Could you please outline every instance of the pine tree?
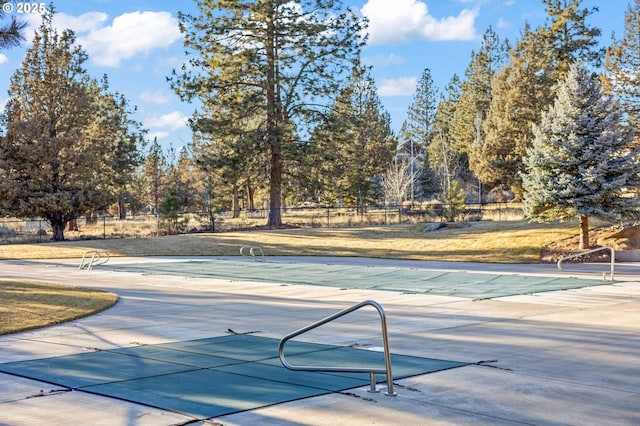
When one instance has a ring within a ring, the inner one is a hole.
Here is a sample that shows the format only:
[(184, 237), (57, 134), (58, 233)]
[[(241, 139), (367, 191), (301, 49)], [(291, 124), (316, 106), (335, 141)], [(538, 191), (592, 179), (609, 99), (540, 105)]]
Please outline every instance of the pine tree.
[(269, 226), (280, 226), (285, 169), (290, 154), (297, 151), (288, 145), (297, 144), (293, 123), (303, 124), (316, 108), (311, 105), (326, 102), (327, 98), (338, 92), (346, 72), (351, 68), (351, 61), (358, 56), (364, 41), (361, 37), (364, 21), (358, 19), (350, 9), (343, 10), (340, 0), (305, 0), (294, 2), (251, 0), (240, 2), (233, 0), (197, 0), (200, 16), (178, 14), (187, 49), (196, 54), (180, 75), (175, 72), (171, 79), (174, 89), (185, 99), (201, 98), (209, 110), (216, 111), (222, 110), (234, 121), (248, 117), (260, 119), (255, 121), (256, 127), (243, 129), (248, 132), (259, 132), (268, 156), (265, 166), (269, 169)]
[(525, 158), (526, 173), (523, 177), (525, 212), (530, 219), (541, 221), (579, 217), (581, 236), (579, 249), (589, 247), (588, 217), (593, 216), (611, 220), (639, 214), (636, 204), (624, 191), (639, 184), (640, 164), (638, 160), (640, 148), (632, 148), (633, 131), (622, 125), (623, 115), (616, 101), (602, 96), (602, 87), (596, 75), (579, 65), (572, 65), (566, 79), (559, 85), (557, 98), (551, 109), (543, 114), (540, 124), (534, 126), (534, 141)]
[[(195, 161), (200, 170), (208, 174), (215, 173), (219, 181), (218, 194), (225, 194), (219, 198), (225, 198), (229, 201), (221, 204), (231, 208), (234, 218), (240, 216), (240, 195), (241, 187), (246, 183), (249, 189), (251, 181), (261, 181), (269, 179), (265, 175), (264, 167), (260, 167), (260, 160), (265, 153), (260, 131), (253, 132), (246, 130), (255, 125), (252, 117), (236, 120), (229, 120), (222, 122), (203, 117), (193, 122), (194, 137), (191, 145)], [(208, 117), (217, 116), (212, 110)]]
[(374, 190), (373, 179), (386, 170), (393, 156), (395, 145), (390, 127), (390, 116), (382, 107), (374, 81), (368, 71), (356, 65), (349, 84), (343, 89), (323, 124), (317, 128), (312, 136), (313, 149), (322, 160), (318, 162), (322, 170), (321, 174), (325, 177), (324, 198), (333, 201), (341, 198), (348, 204), (356, 206), (362, 212), (366, 203), (374, 200)]
[(599, 28), (587, 26), (586, 20), (589, 16), (598, 11), (598, 7), (586, 8), (581, 7), (583, 0), (542, 0), (545, 5), (548, 18), (545, 26), (538, 30), (540, 36), (544, 38), (545, 42), (548, 46), (547, 60), (551, 62), (552, 73), (551, 78), (558, 83), (564, 80), (572, 63), (579, 62), (598, 67), (601, 63), (603, 52), (598, 48), (598, 38), (602, 32)]
[(542, 111), (548, 108), (552, 101), (550, 94), (555, 83), (550, 78), (550, 63), (545, 61), (547, 48), (543, 40), (526, 25), (522, 36), (510, 53), (510, 62), (495, 75), (492, 82), (492, 96), (486, 118), (482, 124), (483, 136), (474, 142), (470, 154), (470, 163), (473, 171), (480, 180), (491, 187), (500, 187), (509, 188), (518, 200), (522, 197), (521, 173), (524, 168), (522, 160), (533, 138), (532, 124), (539, 123)]
[(150, 146), (146, 157), (144, 161), (144, 174), (148, 190), (148, 195), (153, 213), (157, 214), (161, 200), (166, 196), (168, 183), (167, 180), (167, 161), (163, 149), (155, 137)]
[(172, 185), (184, 208), (193, 210), (195, 207), (195, 198), (196, 192), (195, 188), (198, 175), (196, 171), (195, 161), (191, 153), (187, 147), (181, 147), (174, 172)]
[(127, 204), (137, 207), (140, 200), (133, 200), (131, 185), (135, 171), (142, 162), (142, 156), (140, 149), (145, 145), (144, 136), (147, 131), (142, 128), (142, 124), (130, 118), (135, 109), (130, 108), (127, 99), (120, 93), (109, 93), (105, 76), (103, 83), (103, 94), (99, 95), (100, 115), (106, 118), (103, 130), (107, 130), (111, 135), (111, 148), (106, 152), (104, 178), (109, 185), (117, 200), (119, 219), (125, 219)]
[(166, 226), (167, 232), (169, 235), (177, 233), (181, 231), (180, 226), (180, 214), (183, 210), (184, 206), (176, 188), (171, 186), (167, 194), (159, 205), (158, 210), (159, 214), (162, 219), (162, 224)]
[(571, 64), (577, 61), (598, 66), (602, 54), (597, 48), (597, 38), (601, 30), (587, 25), (586, 20), (597, 8), (588, 9), (581, 7), (582, 0), (543, 0), (548, 16), (545, 26), (533, 30), (527, 25), (520, 40), (511, 51), (509, 63), (493, 78), (490, 105), (482, 125), (482, 131), (475, 140), (470, 151), (470, 168), (486, 185), (508, 187), (518, 199), (522, 194), (521, 172), (524, 168), (522, 159), (533, 138), (531, 125), (539, 123), (542, 111), (547, 110), (553, 101), (558, 83), (564, 79)]
[(430, 70), (427, 67), (423, 72), (419, 81), (411, 103), (408, 108), (406, 124), (402, 136), (407, 138), (413, 141), (415, 152), (411, 154), (412, 157), (424, 151), (428, 145), (432, 134), (436, 110), (437, 108), (438, 90), (434, 85)]
[[(490, 27), (485, 31), (479, 52), (472, 52), (472, 58), (465, 72), (465, 79), (462, 83), (460, 95), (455, 107), (453, 118), (449, 124), (449, 135), (447, 140), (443, 139), (444, 135), (438, 135), (438, 145), (452, 147), (455, 151), (447, 153), (448, 161), (456, 164), (456, 179), (460, 180), (463, 189), (480, 181), (473, 175), (470, 160), (472, 146), (476, 140), (483, 138), (481, 125), (486, 116), (491, 99), (491, 82), (494, 75), (503, 65), (510, 47), (508, 41), (501, 42), (497, 33)], [(443, 188), (445, 195), (448, 183)]]
[(82, 214), (106, 208), (114, 198), (105, 175), (107, 158), (113, 147), (114, 133), (101, 102), (104, 98), (103, 88), (88, 76), (83, 66), (88, 56), (75, 44), (74, 33), (67, 30), (59, 34), (52, 25), (53, 9), (48, 9), (21, 66), (12, 76), (9, 93), (10, 98), (2, 118), (7, 130), (0, 151), (0, 169), (4, 174), (0, 188), (0, 202), (5, 212), (22, 217), (36, 216), (46, 219), (52, 227), (54, 241), (63, 240), (66, 224)]
[(460, 96), (456, 106), (453, 119), (450, 124), (450, 134), (454, 139), (456, 148), (459, 153), (468, 154), (471, 146), (477, 137), (477, 120), (484, 120), (491, 101), (491, 81), (496, 72), (501, 68), (505, 61), (510, 48), (508, 42), (501, 42), (497, 33), (490, 26), (485, 32), (479, 52), (472, 52), (472, 58), (465, 72), (465, 80), (462, 84)]
[(433, 130), (437, 108), (438, 90), (434, 85), (430, 70), (426, 68), (423, 72), (419, 81), (411, 103), (407, 112), (407, 117), (400, 135), (405, 141), (402, 147), (402, 151), (407, 152), (407, 147), (410, 160), (410, 173), (414, 181), (411, 185), (411, 201), (417, 194), (421, 196), (425, 193), (433, 192), (431, 187), (433, 179), (433, 173), (429, 167), (426, 150), (433, 136)]

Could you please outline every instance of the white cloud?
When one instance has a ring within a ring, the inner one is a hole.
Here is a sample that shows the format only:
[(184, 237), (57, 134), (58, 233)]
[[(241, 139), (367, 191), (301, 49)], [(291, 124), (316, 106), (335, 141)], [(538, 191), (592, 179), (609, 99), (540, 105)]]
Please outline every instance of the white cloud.
[(181, 37), (177, 20), (168, 12), (152, 12), (146, 11), (142, 12), (125, 13), (113, 19), (112, 25), (94, 29), (78, 38), (79, 42), (87, 52), (95, 64), (104, 66), (117, 67), (122, 60), (131, 58), (141, 54), (146, 54), (157, 48), (167, 47)]
[[(55, 13), (53, 24), (60, 34), (65, 29), (72, 29), (77, 36), (77, 41), (89, 55), (90, 59), (97, 65), (112, 67), (117, 67), (122, 60), (131, 58), (141, 54), (146, 54), (157, 48), (167, 47), (181, 37), (177, 20), (168, 12), (137, 11), (123, 14), (114, 18), (110, 25), (105, 26), (109, 18), (107, 14), (102, 12), (87, 12), (77, 17), (62, 13)], [(30, 14), (25, 16), (30, 28), (25, 32), (27, 44), (32, 42), (35, 30), (41, 25), (42, 17), (37, 14)]]
[(378, 84), (378, 94), (381, 96), (393, 97), (400, 96), (410, 96), (414, 94), (417, 84), (417, 77), (401, 77), (396, 79), (382, 79), (380, 84)]
[(400, 44), (416, 38), (439, 41), (446, 40), (470, 40), (476, 37), (474, 24), (478, 13), (478, 9), (463, 9), (458, 16), (450, 16), (439, 19), (430, 15), (427, 4), (420, 0), (368, 0), (361, 10), (362, 14), (369, 19), (369, 44)]
[(60, 31), (66, 29), (70, 29), (77, 34), (97, 30), (108, 20), (108, 14), (101, 12), (88, 12), (76, 17), (63, 13), (56, 13), (54, 16), (54, 26)]
[(2, 64), (8, 62), (8, 57), (4, 54), (0, 54), (0, 64)]
[(9, 101), (9, 98), (0, 98), (0, 111), (4, 111), (4, 110), (6, 106)]
[(145, 91), (140, 94), (140, 99), (145, 102), (159, 105), (168, 104), (170, 100), (169, 96), (161, 90), (154, 91), (156, 92), (149, 91)]
[(176, 130), (187, 126), (188, 118), (182, 113), (178, 111), (170, 112), (159, 117), (151, 118), (145, 121), (145, 125), (154, 128), (168, 128), (171, 130)]
[[(88, 12), (76, 17), (60, 12), (56, 12), (54, 16), (53, 23), (54, 28), (60, 33), (67, 29), (72, 30), (76, 35), (87, 32), (99, 29), (104, 22), (108, 20), (108, 14), (101, 12)], [(42, 23), (42, 16), (38, 14), (29, 14), (24, 16), (24, 20), (28, 23), (28, 27), (25, 33), (26, 41), (29, 45), (33, 41), (34, 33), (39, 28)]]

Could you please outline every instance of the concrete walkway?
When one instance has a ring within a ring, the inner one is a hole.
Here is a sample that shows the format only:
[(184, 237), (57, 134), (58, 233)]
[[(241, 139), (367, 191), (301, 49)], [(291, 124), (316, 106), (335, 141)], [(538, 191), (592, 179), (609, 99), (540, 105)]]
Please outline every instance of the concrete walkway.
[[(67, 324), (0, 337), (0, 363), (81, 353), (94, 350), (222, 336), (232, 331), (276, 338), (360, 301), (372, 299), (383, 305), (388, 317), (392, 353), (468, 362), (474, 365), (396, 381), (397, 397), (367, 393), (366, 388), (295, 401), (196, 423), (188, 416), (82, 392), (64, 392), (48, 384), (0, 373), (0, 425), (170, 425), (185, 424), (264, 425), (400, 425), (426, 424), (521, 425), (640, 425), (640, 267), (633, 264), (616, 265), (616, 283), (588, 288), (482, 300), (370, 290), (249, 282), (108, 271), (99, 267), (92, 271), (77, 271), (77, 261), (4, 261), (0, 261), (0, 278), (41, 280), (110, 290), (121, 296), (118, 305), (100, 314)], [(305, 336), (309, 341), (342, 345), (379, 346), (377, 315), (364, 313), (344, 318), (329, 327), (319, 329)], [(553, 265), (490, 265), (411, 262), (365, 259), (322, 259), (288, 258), (269, 261), (307, 261), (453, 270), (503, 272), (550, 275), (559, 273)], [(608, 268), (601, 265), (585, 265), (560, 274), (595, 278)], [(148, 262), (152, 259), (116, 258), (112, 263)]]

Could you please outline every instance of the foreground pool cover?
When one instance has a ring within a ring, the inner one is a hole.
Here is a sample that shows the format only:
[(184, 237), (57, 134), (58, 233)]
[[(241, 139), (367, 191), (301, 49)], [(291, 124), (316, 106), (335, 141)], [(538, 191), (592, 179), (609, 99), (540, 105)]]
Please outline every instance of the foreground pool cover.
[[(105, 350), (74, 355), (0, 364), (0, 371), (19, 376), (46, 382), (68, 389), (111, 397), (185, 414), (203, 420), (274, 404), (341, 391), (370, 384), (368, 374), (289, 371), (282, 366), (278, 357), (278, 340), (250, 335), (230, 335), (197, 340)], [(384, 353), (346, 347), (291, 341), (284, 346), (287, 358), (293, 365), (368, 366), (384, 368)], [(467, 363), (392, 354), (393, 376), (397, 379), (459, 367)], [(377, 375), (378, 383), (386, 382), (386, 375)]]

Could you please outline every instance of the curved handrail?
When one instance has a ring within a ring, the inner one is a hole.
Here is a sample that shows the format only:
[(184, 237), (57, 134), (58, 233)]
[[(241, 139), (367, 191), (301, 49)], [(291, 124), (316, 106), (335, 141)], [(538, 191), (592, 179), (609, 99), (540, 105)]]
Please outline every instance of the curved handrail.
[[(398, 395), (394, 392), (393, 385), (393, 381), (386, 320), (386, 316), (381, 305), (372, 300), (366, 300), (306, 326), (287, 335), (280, 340), (278, 351), (281, 362), (284, 367), (291, 370), (300, 371), (348, 372), (370, 373), (370, 392), (377, 392), (376, 385), (375, 374), (386, 374), (387, 378), (387, 390), (385, 394), (391, 396)], [(295, 337), (361, 308), (365, 306), (373, 306), (378, 312), (381, 322), (382, 334), (384, 349), (385, 369), (360, 368), (352, 367), (334, 367), (312, 366), (295, 366), (290, 364), (286, 359), (284, 352), (284, 347), (287, 341)]]
[[(558, 260), (557, 265), (558, 269), (562, 271), (562, 261), (578, 257), (600, 251), (605, 250), (610, 250), (611, 252), (610, 280), (614, 280), (615, 250), (613, 247), (603, 246), (583, 252), (562, 257)], [(603, 274), (603, 279), (606, 279), (606, 271)]]
[[(266, 261), (263, 249), (259, 246), (244, 246), (240, 248), (240, 252), (241, 256), (250, 257), (252, 257), (254, 261), (258, 260), (257, 256), (261, 256), (261, 260), (264, 262)], [(249, 250), (248, 254), (244, 251), (248, 249)]]
[[(107, 251), (93, 250), (89, 250), (84, 253), (78, 269), (83, 269), (86, 265), (87, 270), (91, 270), (95, 266), (107, 263), (111, 257)], [(86, 264), (85, 262), (88, 254), (92, 254), (91, 258)]]

